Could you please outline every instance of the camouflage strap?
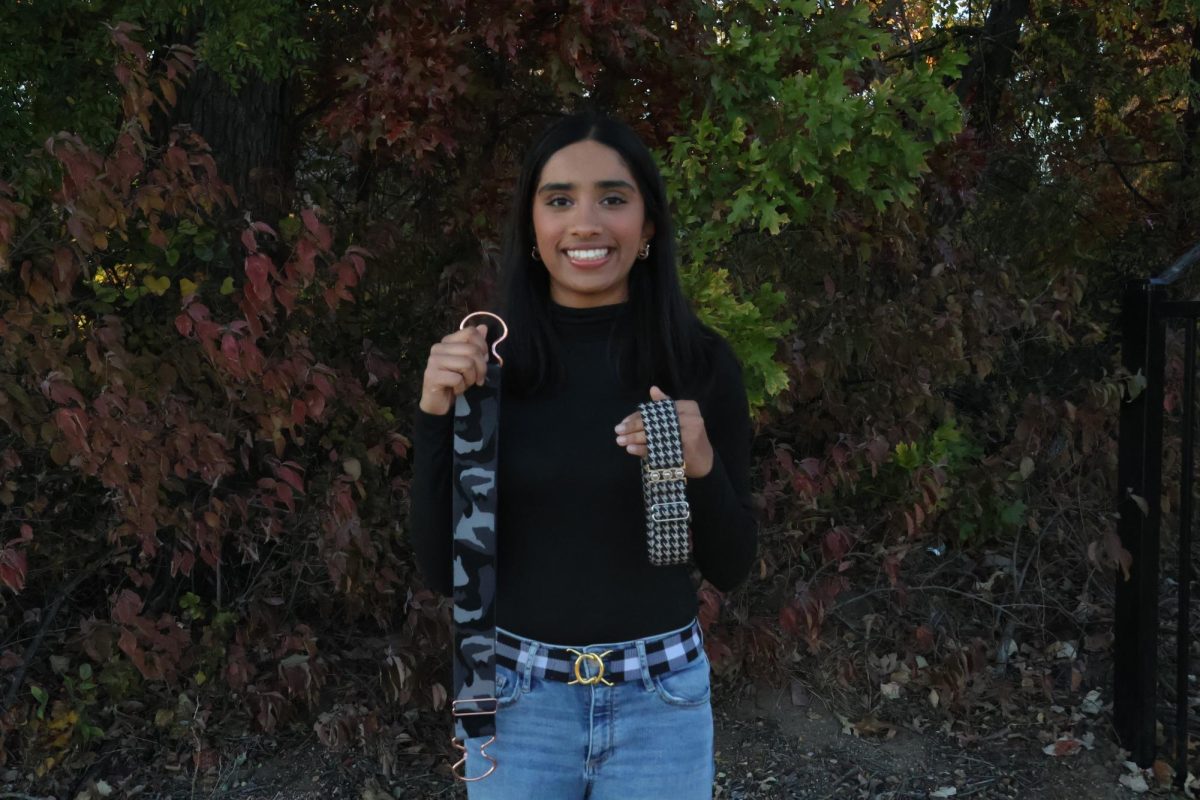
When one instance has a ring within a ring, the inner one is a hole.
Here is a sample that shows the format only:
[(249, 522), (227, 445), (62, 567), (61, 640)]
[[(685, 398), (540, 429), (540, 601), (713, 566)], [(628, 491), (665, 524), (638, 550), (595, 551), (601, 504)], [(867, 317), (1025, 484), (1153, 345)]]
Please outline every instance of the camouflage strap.
[(463, 739), (494, 734), (495, 683), (496, 510), (498, 498), (496, 480), (500, 390), (500, 365), (489, 363), (485, 385), (470, 388), (457, 398), (454, 423), (453, 494), (454, 539), (453, 547), (454, 619), (454, 709), (457, 735)]
[[(454, 697), (451, 707), (455, 721), (454, 745), (463, 751), (463, 757), (452, 769), (456, 777), (469, 781), (488, 777), (497, 765), (485, 749), (494, 741), (497, 704), (495, 686), (496, 633), (495, 618), (497, 531), (497, 473), (500, 393), (502, 360), (495, 348), (508, 334), (504, 321), (488, 312), (477, 312), (463, 319), (460, 329), (477, 313), (496, 319), (505, 331), (492, 345), (494, 360), (488, 364), (484, 385), (470, 387), (456, 399), (453, 432), (452, 499), (453, 541), (454, 632), (453, 671)], [(480, 756), (492, 765), (480, 778), (465, 778), (466, 740), (481, 737), (490, 737), (480, 748)]]

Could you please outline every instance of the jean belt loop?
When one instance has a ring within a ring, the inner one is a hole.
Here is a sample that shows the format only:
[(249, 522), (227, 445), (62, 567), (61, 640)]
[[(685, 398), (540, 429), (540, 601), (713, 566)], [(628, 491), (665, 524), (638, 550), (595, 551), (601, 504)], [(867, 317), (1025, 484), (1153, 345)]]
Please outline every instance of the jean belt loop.
[(637, 650), (641, 675), (644, 686), (647, 691), (653, 691), (654, 687), (653, 678), (650, 672), (648, 659), (644, 640), (638, 639), (635, 644)]
[(539, 645), (535, 642), (531, 641), (527, 641), (522, 644), (521, 652), (521, 656), (523, 660), (520, 666), (520, 673), (521, 692), (528, 692), (530, 689), (532, 671), (537, 658)]

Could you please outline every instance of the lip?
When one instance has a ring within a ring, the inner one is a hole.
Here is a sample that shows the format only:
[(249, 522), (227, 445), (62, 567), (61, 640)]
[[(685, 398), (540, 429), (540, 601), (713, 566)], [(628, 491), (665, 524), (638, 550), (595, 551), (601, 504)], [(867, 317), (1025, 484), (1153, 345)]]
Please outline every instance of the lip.
[(564, 256), (574, 268), (582, 270), (594, 270), (602, 267), (611, 261), (615, 253), (615, 248), (611, 247), (605, 247), (607, 252), (604, 258), (597, 260), (578, 260), (570, 257), (569, 250), (601, 249), (601, 247), (579, 247), (565, 248), (562, 252)]

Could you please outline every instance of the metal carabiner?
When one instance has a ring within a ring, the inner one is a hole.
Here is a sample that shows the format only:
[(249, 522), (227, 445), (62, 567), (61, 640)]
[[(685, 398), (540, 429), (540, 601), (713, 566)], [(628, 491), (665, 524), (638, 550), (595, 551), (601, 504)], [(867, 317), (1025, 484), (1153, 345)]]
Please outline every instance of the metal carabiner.
[(491, 346), (491, 353), (496, 358), (498, 365), (503, 366), (503, 359), (499, 354), (496, 349), (499, 344), (507, 338), (509, 331), (507, 324), (501, 317), (494, 313), (486, 311), (476, 311), (468, 314), (460, 323), (459, 330), (464, 329), (471, 318), (480, 315), (490, 317), (498, 321), (502, 327), (502, 334)]
[[(465, 742), (460, 743), (458, 737), (452, 737), (452, 745), (463, 753), (462, 757), (451, 766), (452, 773), (457, 780), (464, 782), (473, 782), (481, 780), (491, 775), (496, 769), (498, 763), (496, 759), (485, 752), (487, 747), (496, 741), (495, 734), (480, 746), (480, 755), (490, 763), (488, 770), (483, 775), (473, 778), (466, 777), (466, 769), (467, 751)], [(462, 767), (462, 775), (457, 771), (460, 766)]]

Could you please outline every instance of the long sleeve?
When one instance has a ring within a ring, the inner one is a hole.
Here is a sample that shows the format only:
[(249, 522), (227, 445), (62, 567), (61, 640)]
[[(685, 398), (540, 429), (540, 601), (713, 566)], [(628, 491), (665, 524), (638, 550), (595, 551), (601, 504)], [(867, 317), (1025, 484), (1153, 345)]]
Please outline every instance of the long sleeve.
[(687, 492), (692, 512), (692, 527), (695, 561), (703, 576), (721, 591), (731, 590), (746, 578), (754, 560), (757, 548), (757, 524), (752, 508), (750, 486), (751, 424), (740, 367), (727, 345), (722, 344), (715, 356), (713, 387), (706, 399), (699, 400), (707, 434), (714, 450), (714, 462), (711, 472), (702, 478), (689, 480)]
[[(657, 566), (648, 560), (640, 460), (618, 445), (613, 426), (635, 411), (647, 392), (624, 381), (619, 356), (627, 334), (626, 305), (583, 309), (555, 308), (553, 322), (563, 353), (561, 382), (536, 392), (506, 391), (501, 402), (498, 450), (497, 568), (496, 623), (533, 640), (574, 643), (623, 641), (681, 628), (696, 616), (697, 601), (692, 578), (694, 565), (719, 589), (730, 590), (747, 576), (756, 550), (756, 524), (750, 509), (750, 421), (738, 362), (726, 343), (716, 338), (706, 385), (695, 392), (715, 454), (713, 472), (689, 483), (695, 558), (688, 564)], [(435, 416), (416, 412), (411, 493), (410, 536), (417, 566), (430, 589), (452, 595), (453, 415)]]
[(452, 486), (453, 414), (431, 415), (418, 409), (414, 429), (414, 460), (410, 499), (410, 536), (418, 568), (426, 583), (433, 590), (448, 596), (453, 592), (451, 565), (453, 540), (451, 526)]

